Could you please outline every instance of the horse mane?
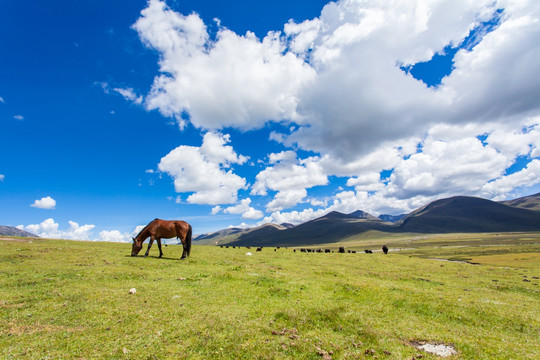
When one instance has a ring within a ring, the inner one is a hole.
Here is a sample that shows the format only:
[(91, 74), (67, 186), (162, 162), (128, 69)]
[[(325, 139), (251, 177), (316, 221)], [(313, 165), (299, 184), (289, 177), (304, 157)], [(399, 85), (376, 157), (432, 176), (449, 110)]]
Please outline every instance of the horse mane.
[(138, 239), (141, 234), (145, 231), (146, 231), (149, 226), (155, 221), (159, 219), (157, 218), (155, 218), (155, 219), (148, 223), (135, 237), (135, 239)]

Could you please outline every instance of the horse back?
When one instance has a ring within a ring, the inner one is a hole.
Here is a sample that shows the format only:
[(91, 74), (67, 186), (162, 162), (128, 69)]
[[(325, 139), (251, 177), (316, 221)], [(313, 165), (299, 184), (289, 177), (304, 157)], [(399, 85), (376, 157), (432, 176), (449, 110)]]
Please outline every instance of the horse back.
[(152, 223), (152, 231), (156, 238), (172, 238), (176, 237), (180, 238), (184, 238), (190, 226), (187, 222), (180, 220), (167, 220), (155, 219)]

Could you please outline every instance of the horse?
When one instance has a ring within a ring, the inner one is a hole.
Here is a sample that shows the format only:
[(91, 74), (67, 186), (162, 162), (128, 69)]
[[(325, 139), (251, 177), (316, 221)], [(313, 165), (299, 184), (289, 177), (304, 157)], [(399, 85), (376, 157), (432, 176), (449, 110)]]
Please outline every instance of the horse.
[(154, 240), (157, 240), (158, 247), (160, 252), (159, 259), (163, 256), (161, 245), (161, 238), (173, 238), (175, 237), (181, 240), (183, 247), (183, 252), (181, 260), (190, 255), (192, 236), (192, 229), (191, 225), (184, 221), (180, 220), (170, 220), (172, 221), (158, 219), (156, 218), (140, 231), (138, 235), (133, 240), (131, 256), (137, 256), (143, 246), (143, 242), (150, 236), (150, 241), (144, 257), (148, 256), (149, 252)]

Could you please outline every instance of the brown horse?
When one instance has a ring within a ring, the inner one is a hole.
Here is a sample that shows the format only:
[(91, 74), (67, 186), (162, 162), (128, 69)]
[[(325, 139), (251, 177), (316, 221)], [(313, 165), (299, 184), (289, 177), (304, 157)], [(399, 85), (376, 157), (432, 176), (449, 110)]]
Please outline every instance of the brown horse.
[(184, 221), (180, 220), (172, 220), (172, 221), (157, 219), (155, 219), (139, 232), (139, 233), (133, 240), (132, 251), (131, 256), (135, 256), (139, 253), (143, 246), (143, 242), (150, 236), (150, 241), (145, 256), (148, 256), (149, 252), (154, 240), (157, 240), (158, 247), (160, 253), (159, 258), (163, 256), (161, 245), (161, 238), (178, 238), (181, 240), (183, 247), (183, 253), (181, 259), (184, 259), (190, 255), (192, 236), (192, 229), (191, 225)]

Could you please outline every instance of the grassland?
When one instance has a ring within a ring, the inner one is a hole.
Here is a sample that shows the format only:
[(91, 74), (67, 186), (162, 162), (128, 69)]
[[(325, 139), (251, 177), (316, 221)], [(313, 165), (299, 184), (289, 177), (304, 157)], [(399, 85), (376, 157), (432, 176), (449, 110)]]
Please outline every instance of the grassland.
[[(452, 359), (540, 359), (540, 293), (539, 234), (489, 234), (386, 238), (380, 234), (369, 239), (350, 239), (346, 244), (352, 248), (379, 248), (384, 243), (406, 250), (372, 254), (304, 253), (266, 248), (261, 251), (203, 246), (193, 246), (191, 259), (179, 261), (181, 246), (164, 247), (165, 258), (159, 259), (155, 247), (148, 258), (129, 256), (131, 245), (57, 240), (9, 241), (0, 239), (0, 359), (367, 359), (372, 358), (387, 359), (438, 358), (411, 346), (417, 340), (451, 344), (458, 352)], [(435, 260), (434, 258), (476, 262), (481, 264)]]

